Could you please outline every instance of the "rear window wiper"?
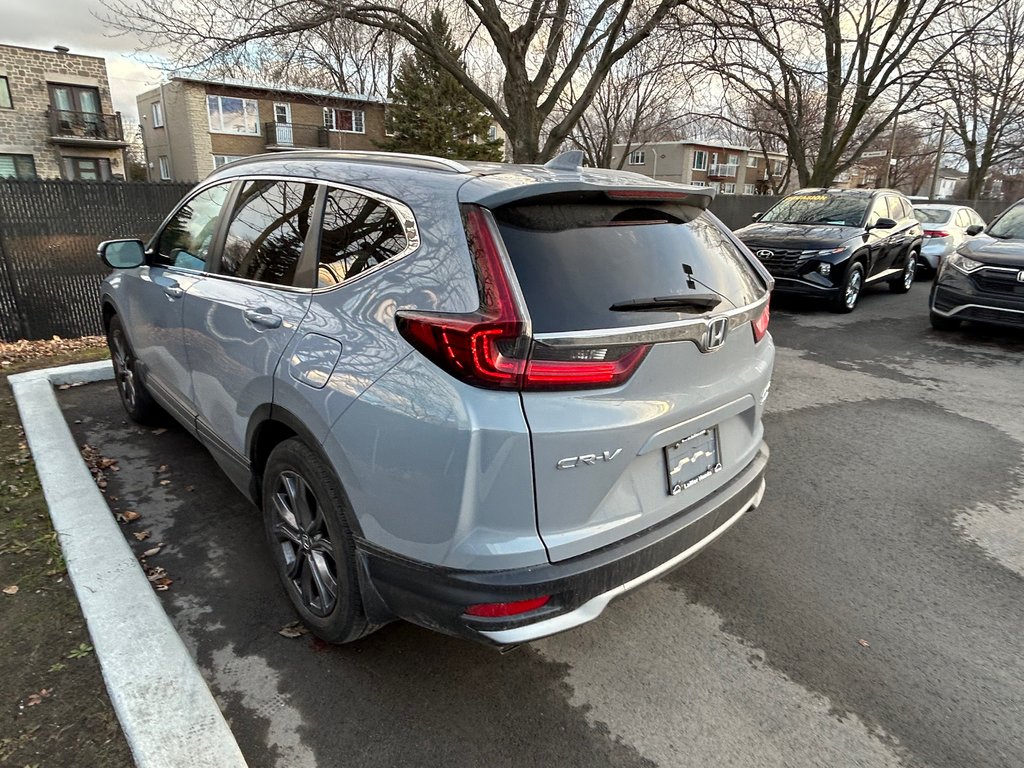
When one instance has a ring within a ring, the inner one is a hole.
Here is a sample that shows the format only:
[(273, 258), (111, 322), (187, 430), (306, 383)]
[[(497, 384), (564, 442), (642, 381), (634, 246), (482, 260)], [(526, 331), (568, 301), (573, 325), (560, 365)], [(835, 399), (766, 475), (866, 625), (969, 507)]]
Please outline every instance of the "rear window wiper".
[(722, 300), (719, 296), (709, 293), (643, 298), (614, 303), (608, 308), (612, 311), (650, 311), (693, 312), (698, 313), (712, 310), (720, 304)]

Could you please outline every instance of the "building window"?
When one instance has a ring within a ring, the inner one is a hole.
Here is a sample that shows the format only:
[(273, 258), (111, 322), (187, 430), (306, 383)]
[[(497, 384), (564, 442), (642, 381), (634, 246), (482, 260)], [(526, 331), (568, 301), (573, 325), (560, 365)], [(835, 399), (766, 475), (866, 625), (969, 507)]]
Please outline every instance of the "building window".
[(208, 95), (207, 100), (210, 132), (250, 135), (259, 135), (258, 104), (257, 100)]
[(36, 177), (34, 159), (32, 155), (11, 154), (0, 154), (0, 178), (32, 179)]
[(695, 170), (706, 171), (708, 166), (708, 155), (706, 151), (700, 150), (694, 150), (692, 169)]
[(9, 84), (9, 79), (5, 76), (0, 76), (0, 108), (9, 109), (13, 109), (13, 104)]
[(743, 189), (743, 195), (752, 195), (756, 194), (755, 184), (744, 184)]
[(158, 159), (160, 179), (163, 180), (171, 180), (171, 172), (169, 160), (168, 156), (160, 156)]
[(783, 161), (777, 159), (772, 161), (772, 174), (780, 177), (783, 173)]
[(629, 154), (628, 165), (645, 165), (645, 154), (644, 150), (635, 150)]
[(746, 166), (749, 168), (757, 168), (758, 164), (758, 156), (754, 154), (748, 154)]
[(327, 129), (335, 131), (358, 133), (365, 133), (364, 110), (335, 109), (324, 108), (324, 125)]
[(721, 183), (719, 182), (712, 182), (707, 185), (712, 189), (713, 189), (717, 192), (721, 191)]
[(498, 131), (497, 126), (491, 125), (488, 130), (487, 136), (489, 141), (496, 141), (498, 137)]
[(706, 182), (702, 181), (694, 181), (693, 183), (692, 181), (692, 186), (699, 187), (705, 187), (707, 186)]
[(736, 190), (736, 183), (725, 183), (722, 187), (723, 194), (735, 194)]
[(228, 163), (242, 159), (247, 156), (223, 155), (213, 155), (214, 165), (216, 169)]
[(158, 101), (151, 104), (152, 120), (152, 127), (156, 128), (163, 127), (164, 123), (162, 107), (162, 103)]
[(731, 153), (728, 157), (728, 161), (727, 164), (733, 166), (738, 166), (739, 160), (739, 156)]
[(111, 181), (110, 159), (106, 158), (72, 157), (64, 157), (64, 165), (65, 175), (68, 180), (89, 181)]

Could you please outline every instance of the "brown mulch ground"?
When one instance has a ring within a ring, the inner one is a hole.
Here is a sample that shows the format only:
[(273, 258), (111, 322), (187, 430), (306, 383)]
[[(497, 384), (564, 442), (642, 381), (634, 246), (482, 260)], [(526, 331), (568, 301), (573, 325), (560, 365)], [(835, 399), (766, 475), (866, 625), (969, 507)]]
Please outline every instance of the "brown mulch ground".
[(50, 339), (29, 341), (25, 340), (14, 342), (0, 342), (0, 366), (4, 369), (3, 373), (10, 373), (14, 370), (7, 370), (16, 364), (61, 355), (66, 355), (105, 346), (105, 339), (101, 336), (90, 336), (72, 339), (65, 339), (55, 336)]

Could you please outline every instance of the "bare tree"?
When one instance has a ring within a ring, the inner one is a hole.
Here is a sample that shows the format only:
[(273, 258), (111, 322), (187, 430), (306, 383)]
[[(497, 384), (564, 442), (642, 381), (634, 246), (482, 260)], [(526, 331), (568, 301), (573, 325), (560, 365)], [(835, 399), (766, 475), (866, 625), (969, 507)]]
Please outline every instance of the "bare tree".
[(955, 49), (937, 73), (938, 93), (947, 125), (968, 166), (964, 194), (971, 199), (979, 197), (990, 173), (1003, 165), (1024, 160), (1024, 2), (1020, 0), (1004, 0), (974, 34)]
[[(516, 162), (540, 162), (554, 155), (584, 112), (614, 64), (650, 35), (683, 0), (449, 0), (442, 4), (456, 23), (462, 10), (466, 46), (474, 36), (487, 40), (502, 68), (501, 99), (488, 92), (458, 59), (431, 37), (427, 17), (432, 7), (412, 0), (361, 2), (353, 0), (105, 0), (110, 24), (168, 47), (184, 60), (194, 63), (208, 62), (256, 41), (285, 38), (325, 27), (342, 19), (396, 35), (420, 52), (432, 57), (486, 107), (506, 133)], [(579, 98), (542, 136), (542, 128), (589, 56), (595, 63), (578, 88)]]
[[(593, 166), (622, 168), (630, 152), (650, 142), (662, 140), (677, 134), (687, 95), (695, 85), (700, 73), (687, 74), (690, 68), (682, 61), (667, 37), (654, 35), (629, 53), (614, 65), (569, 136), (571, 145), (584, 151), (587, 163)], [(571, 82), (565, 93), (559, 115), (568, 112), (580, 97)], [(617, 163), (613, 156), (615, 145), (625, 145)]]
[[(760, 111), (773, 116), (773, 129), (792, 159), (801, 186), (825, 186), (856, 161), (865, 148), (877, 139), (898, 115), (919, 110), (927, 98), (921, 88), (932, 75), (935, 67), (970, 36), (970, 28), (958, 25), (961, 19), (955, 12), (974, 0), (706, 0), (688, 6), (705, 27), (704, 46), (709, 68), (714, 72), (727, 99), (759, 105)], [(918, 55), (927, 48), (927, 60)], [(873, 114), (867, 130), (864, 122)]]

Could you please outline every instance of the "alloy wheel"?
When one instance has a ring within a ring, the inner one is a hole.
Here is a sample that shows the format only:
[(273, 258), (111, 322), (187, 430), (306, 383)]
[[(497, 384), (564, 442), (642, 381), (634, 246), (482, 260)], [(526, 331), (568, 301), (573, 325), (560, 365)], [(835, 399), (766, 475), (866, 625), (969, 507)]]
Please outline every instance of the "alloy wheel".
[(126, 341), (122, 332), (116, 331), (112, 337), (112, 361), (114, 368), (116, 381), (121, 395), (129, 411), (133, 410), (136, 405), (136, 390), (131, 356)]
[(904, 271), (903, 280), (904, 288), (908, 290), (911, 288), (916, 274), (916, 255), (912, 253), (909, 258)]
[(862, 288), (862, 276), (860, 270), (854, 270), (851, 274), (847, 282), (845, 294), (845, 304), (847, 308), (851, 309), (855, 306)]
[(272, 529), (275, 544), (279, 548), (287, 578), (300, 597), (303, 605), (315, 616), (326, 617), (333, 611), (338, 599), (337, 567), (333, 547), (325, 520), (323, 507), (307, 482), (296, 471), (284, 470), (275, 479), (272, 503), (274, 518)]

